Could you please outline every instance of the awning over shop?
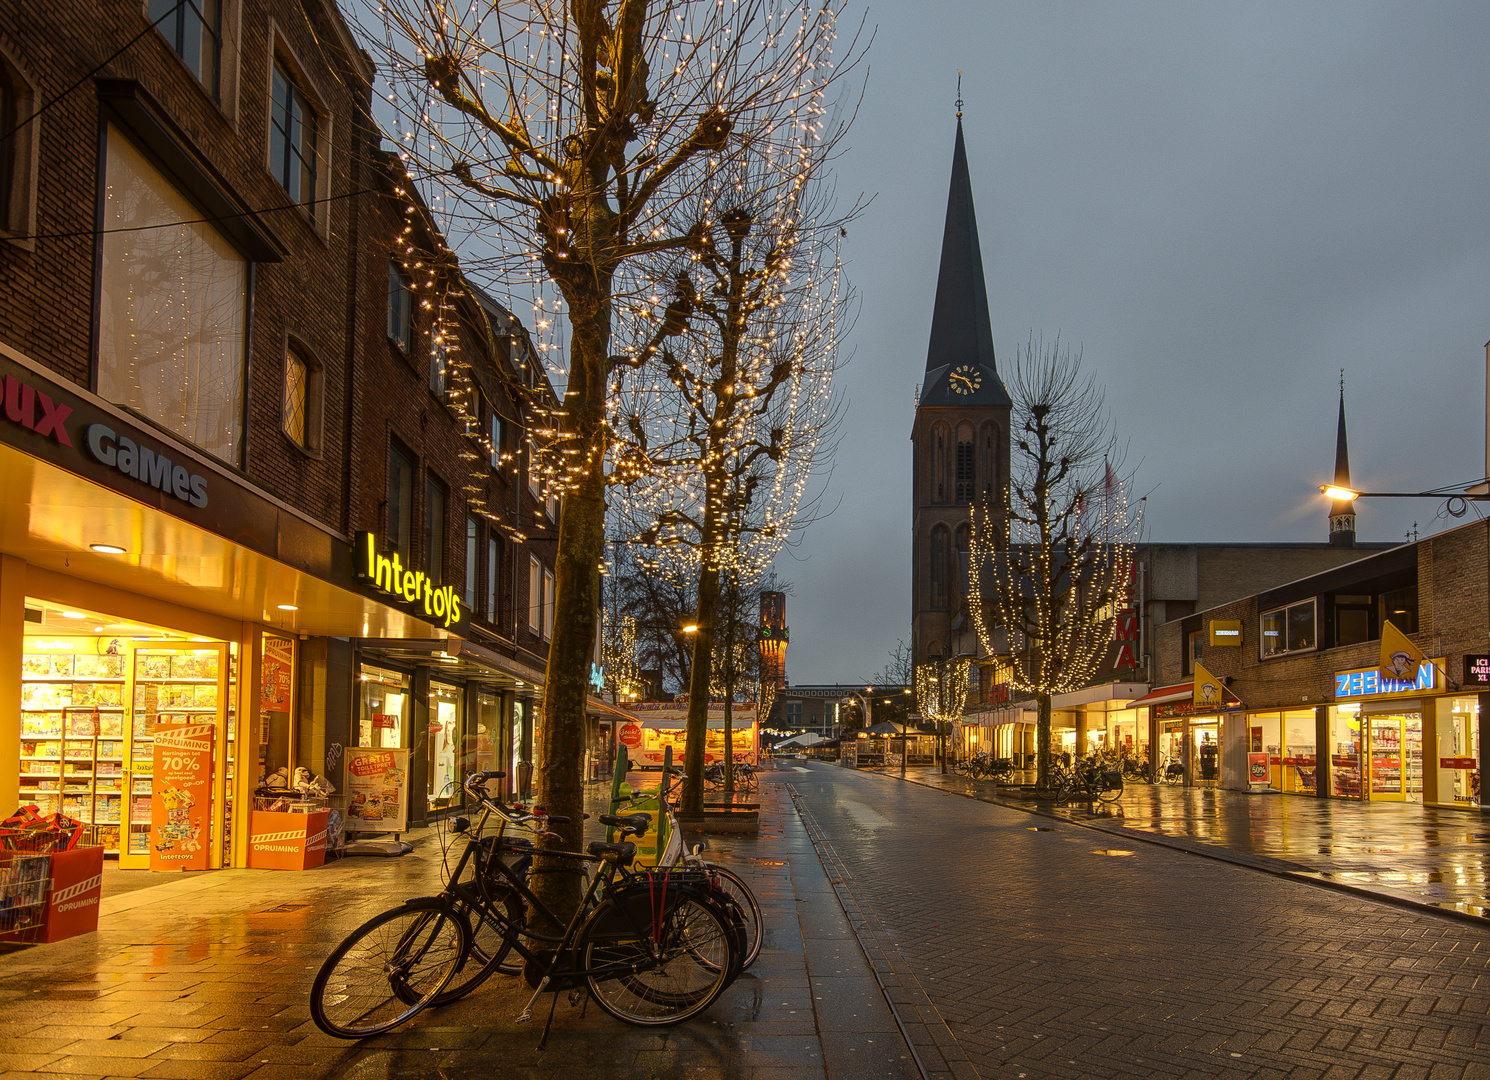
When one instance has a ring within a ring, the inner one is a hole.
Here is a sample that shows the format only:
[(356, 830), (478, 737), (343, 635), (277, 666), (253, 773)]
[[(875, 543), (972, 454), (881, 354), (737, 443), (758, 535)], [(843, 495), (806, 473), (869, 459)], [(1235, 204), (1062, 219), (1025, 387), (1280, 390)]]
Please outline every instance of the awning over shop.
[[(1125, 707), (1130, 708), (1144, 707), (1192, 700), (1194, 693), (1194, 682), (1184, 682), (1154, 689), (1143, 696), (1130, 701)], [(1240, 699), (1228, 691), (1225, 694), (1225, 702), (1228, 706), (1241, 704)]]

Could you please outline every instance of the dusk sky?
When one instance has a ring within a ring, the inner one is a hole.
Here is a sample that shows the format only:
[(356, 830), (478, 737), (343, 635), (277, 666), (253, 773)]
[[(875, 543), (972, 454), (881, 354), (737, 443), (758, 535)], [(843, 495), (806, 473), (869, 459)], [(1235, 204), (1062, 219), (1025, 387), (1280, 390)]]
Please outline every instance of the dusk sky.
[[(842, 195), (873, 194), (872, 206), (852, 227), (844, 250), (863, 303), (840, 384), (850, 403), (826, 504), (838, 506), (776, 564), (790, 582), (788, 676), (793, 683), (862, 681), (910, 628), (910, 442), (915, 390), (924, 370), (953, 143), (957, 69), (963, 69), (964, 122), (1000, 369), (1032, 332), (1079, 346), (1101, 382), (1147, 503), (1147, 536), (1156, 541), (1325, 541), (1327, 507), (1316, 487), (1332, 478), (1339, 371), (1344, 367), (1353, 479), (1361, 490), (1423, 490), (1484, 476), (1485, 339), (1490, 338), (1490, 206), (1484, 195), (1490, 164), (1484, 104), (1490, 97), (1490, 8), (1482, 5), (1064, 4), (1041, 3), (881, 3), (868, 10), (876, 31), (865, 98), (836, 177)], [(1454, 526), (1437, 501), (1360, 501), (1361, 540), (1401, 540), (1415, 522), (1423, 535)]]

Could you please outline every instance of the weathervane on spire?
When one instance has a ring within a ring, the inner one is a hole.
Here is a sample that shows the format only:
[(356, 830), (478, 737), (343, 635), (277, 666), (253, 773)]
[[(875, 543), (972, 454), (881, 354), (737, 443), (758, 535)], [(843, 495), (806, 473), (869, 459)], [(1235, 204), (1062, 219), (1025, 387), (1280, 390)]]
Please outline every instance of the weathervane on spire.
[(1344, 384), (1344, 373), (1345, 369), (1342, 367), (1340, 370), (1340, 391), (1343, 396)]
[(957, 110), (956, 115), (959, 120), (962, 116), (962, 111), (964, 103), (961, 93), (962, 69), (957, 69), (957, 96), (955, 104)]

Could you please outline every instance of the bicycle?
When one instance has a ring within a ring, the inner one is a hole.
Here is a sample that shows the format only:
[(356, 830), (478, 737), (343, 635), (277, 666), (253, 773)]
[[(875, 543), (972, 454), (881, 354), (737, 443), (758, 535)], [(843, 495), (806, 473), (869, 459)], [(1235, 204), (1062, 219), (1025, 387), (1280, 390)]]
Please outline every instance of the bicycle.
[[(684, 866), (690, 869), (715, 874), (726, 887), (725, 891), (740, 905), (744, 917), (745, 951), (742, 970), (749, 968), (758, 957), (763, 941), (763, 920), (760, 906), (753, 892), (745, 881), (726, 867), (705, 860), (701, 854), (703, 844), (686, 850), (681, 843), (682, 831), (670, 799), (673, 776), (681, 771), (665, 765), (659, 793), (659, 801), (669, 819), (670, 828), (667, 846), (659, 855), (658, 867)], [(625, 804), (620, 809), (629, 809), (632, 804)]]
[[(538, 835), (552, 835), (546, 826), (565, 822), (555, 815), (509, 809), (486, 793), (484, 783), (502, 772), (473, 773), (464, 786), (483, 809), (475, 829), (462, 817), (453, 826), (468, 837), (462, 855), (440, 895), (413, 899), (377, 916), (354, 931), (326, 958), (311, 988), (311, 1014), (318, 1028), (335, 1037), (357, 1039), (385, 1032), (411, 1019), (425, 1008), (467, 994), (499, 968), (509, 952), (517, 952), (535, 992), (518, 1020), (526, 1023), (540, 994), (570, 990), (573, 1002), (582, 988), (608, 1014), (633, 1025), (654, 1026), (676, 1024), (707, 1009), (739, 973), (744, 953), (743, 914), (707, 873), (672, 870), (635, 872), (628, 869), (636, 850), (632, 842), (590, 844), (586, 854), (545, 849), (541, 855), (596, 866), (580, 904), (567, 924), (528, 889), (525, 879), (503, 856), (516, 851), (519, 860), (536, 853), (528, 841), (480, 835), (493, 813), (504, 823), (534, 827)], [(641, 836), (650, 822), (643, 815), (599, 819), (624, 835)], [(530, 907), (563, 932), (557, 935), (534, 931), (524, 925)], [(487, 948), (476, 949), (468, 912), (476, 912), (487, 933)], [(539, 1047), (545, 1044), (554, 1013), (551, 1007)], [(454, 990), (450, 983), (473, 966)]]

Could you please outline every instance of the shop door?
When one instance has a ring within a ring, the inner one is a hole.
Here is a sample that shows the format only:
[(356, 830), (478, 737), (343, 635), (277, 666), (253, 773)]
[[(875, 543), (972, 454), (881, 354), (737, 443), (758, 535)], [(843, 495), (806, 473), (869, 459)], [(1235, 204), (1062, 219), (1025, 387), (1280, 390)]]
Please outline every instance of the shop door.
[[(229, 719), (230, 702), (228, 648), (225, 643), (137, 644), (130, 658), (130, 700), (124, 780), (129, 802), (128, 841), (120, 847), (120, 869), (152, 869), (152, 851), (158, 856), (153, 868), (188, 867), (203, 860), (184, 857), (202, 854), (207, 868), (216, 869), (224, 865), (223, 840), (229, 833), (229, 777), (232, 767), (233, 749)], [(200, 769), (187, 770), (189, 752), (157, 754), (155, 742), (162, 729), (210, 727), (211, 733)], [(157, 775), (157, 763), (163, 760), (171, 774), (194, 772), (201, 777), (199, 787)], [(173, 855), (173, 862), (161, 863), (161, 855)]]
[(1366, 718), (1366, 733), (1367, 797), (1372, 801), (1403, 801), (1420, 799), (1422, 783), (1421, 770), (1422, 756), (1421, 713), (1377, 714)]
[(1218, 784), (1220, 777), (1221, 759), (1219, 737), (1219, 725), (1213, 721), (1209, 723), (1193, 723), (1194, 748), (1193, 783)]

